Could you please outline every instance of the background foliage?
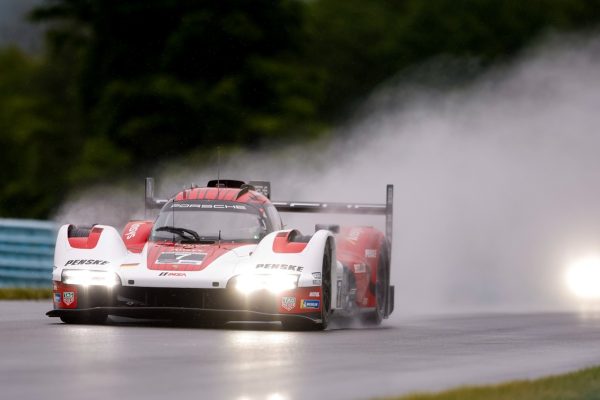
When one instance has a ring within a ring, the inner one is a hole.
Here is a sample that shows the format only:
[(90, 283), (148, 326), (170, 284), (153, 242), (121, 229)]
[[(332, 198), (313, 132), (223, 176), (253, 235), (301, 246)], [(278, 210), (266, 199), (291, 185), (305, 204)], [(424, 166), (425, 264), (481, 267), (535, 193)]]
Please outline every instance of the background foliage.
[(158, 161), (221, 145), (254, 147), (315, 138), (339, 120), (351, 115), (362, 99), (379, 85), (428, 60), (446, 56), (475, 60), (476, 68), (465, 70), (459, 79), (448, 71), (448, 81), (457, 83), (515, 55), (530, 42), (549, 32), (593, 30), (600, 20), (600, 0), (310, 0), (219, 0), (44, 0), (29, 12), (30, 22), (46, 29), (45, 50), (32, 54), (5, 45), (0, 51), (0, 216), (46, 218), (71, 189), (131, 173), (143, 174)]

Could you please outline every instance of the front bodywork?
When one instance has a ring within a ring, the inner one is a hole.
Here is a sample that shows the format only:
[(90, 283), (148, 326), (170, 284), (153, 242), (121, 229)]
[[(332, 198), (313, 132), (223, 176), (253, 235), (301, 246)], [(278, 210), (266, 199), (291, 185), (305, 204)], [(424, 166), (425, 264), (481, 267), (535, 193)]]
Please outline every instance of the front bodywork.
[[(210, 317), (228, 320), (284, 320), (290, 318), (302, 318), (320, 322), (321, 308), (321, 267), (325, 242), (332, 234), (326, 230), (318, 232), (296, 252), (278, 250), (278, 242), (286, 240), (291, 231), (277, 231), (266, 236), (257, 244), (222, 243), (214, 244), (185, 244), (146, 242), (142, 248), (136, 242), (136, 235), (131, 235), (131, 227), (126, 227), (122, 237), (113, 227), (98, 225), (94, 227), (98, 238), (91, 233), (87, 242), (77, 242), (68, 237), (69, 226), (65, 225), (59, 230), (55, 255), (54, 282), (54, 309), (47, 315), (59, 316), (71, 313), (92, 311), (130, 317), (157, 318), (184, 316), (198, 318)], [(87, 281), (72, 271), (99, 271), (92, 273), (111, 277), (103, 282)], [(240, 279), (264, 283), (264, 287), (241, 291), (236, 285)], [(284, 276), (295, 282), (293, 288), (271, 288), (270, 284)], [(145, 225), (152, 224), (148, 222), (136, 222)], [(74, 275), (74, 282), (68, 281)]]

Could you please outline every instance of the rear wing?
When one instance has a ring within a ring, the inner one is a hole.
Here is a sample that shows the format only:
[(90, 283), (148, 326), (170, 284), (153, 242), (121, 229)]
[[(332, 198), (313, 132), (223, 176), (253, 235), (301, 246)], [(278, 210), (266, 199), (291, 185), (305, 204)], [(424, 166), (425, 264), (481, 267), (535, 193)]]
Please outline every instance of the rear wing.
[(388, 184), (386, 188), (386, 198), (385, 203), (377, 204), (344, 203), (334, 202), (315, 202), (283, 201), (271, 201), (278, 211), (283, 212), (314, 213), (343, 214), (368, 215), (380, 215), (385, 216), (385, 234), (390, 244), (392, 243), (393, 225), (393, 185)]
[[(393, 185), (388, 184), (386, 188), (386, 198), (385, 203), (377, 204), (344, 203), (332, 202), (310, 202), (288, 201), (271, 201), (278, 211), (283, 212), (314, 213), (345, 214), (366, 215), (380, 215), (385, 216), (385, 234), (390, 244), (392, 243), (393, 225)], [(149, 177), (145, 179), (145, 209), (160, 209), (169, 201), (165, 199), (159, 199), (155, 197), (154, 182), (153, 178)], [(261, 181), (249, 182), (254, 188), (262, 193), (267, 197), (270, 197), (270, 183)], [(223, 184), (234, 182), (244, 184), (240, 181), (227, 181), (223, 180)]]

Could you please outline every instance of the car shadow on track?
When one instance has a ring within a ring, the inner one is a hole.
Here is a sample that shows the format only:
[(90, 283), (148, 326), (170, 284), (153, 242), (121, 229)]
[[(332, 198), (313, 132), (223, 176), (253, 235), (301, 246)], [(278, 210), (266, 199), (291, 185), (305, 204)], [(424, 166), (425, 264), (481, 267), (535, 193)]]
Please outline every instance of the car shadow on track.
[[(108, 326), (125, 328), (129, 327), (144, 328), (191, 329), (239, 331), (281, 331), (286, 332), (280, 322), (214, 322), (182, 320), (145, 320), (110, 316), (106, 324), (96, 326)], [(325, 332), (355, 330), (382, 330), (393, 329), (396, 327), (383, 325), (379, 326), (367, 326), (362, 324), (358, 321), (348, 322), (343, 322), (332, 321), (328, 329), (324, 331), (303, 331), (306, 332)], [(55, 325), (65, 325), (61, 322), (56, 322)], [(95, 326), (93, 325), (81, 325), (84, 326)]]

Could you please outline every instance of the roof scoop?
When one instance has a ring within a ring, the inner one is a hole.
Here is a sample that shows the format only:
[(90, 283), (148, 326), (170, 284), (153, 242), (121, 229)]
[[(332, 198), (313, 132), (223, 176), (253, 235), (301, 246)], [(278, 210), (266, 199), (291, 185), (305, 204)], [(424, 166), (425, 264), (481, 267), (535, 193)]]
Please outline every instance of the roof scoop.
[(207, 187), (217, 188), (241, 188), (245, 183), (244, 181), (234, 180), (218, 179), (220, 180), (210, 180), (207, 185)]

